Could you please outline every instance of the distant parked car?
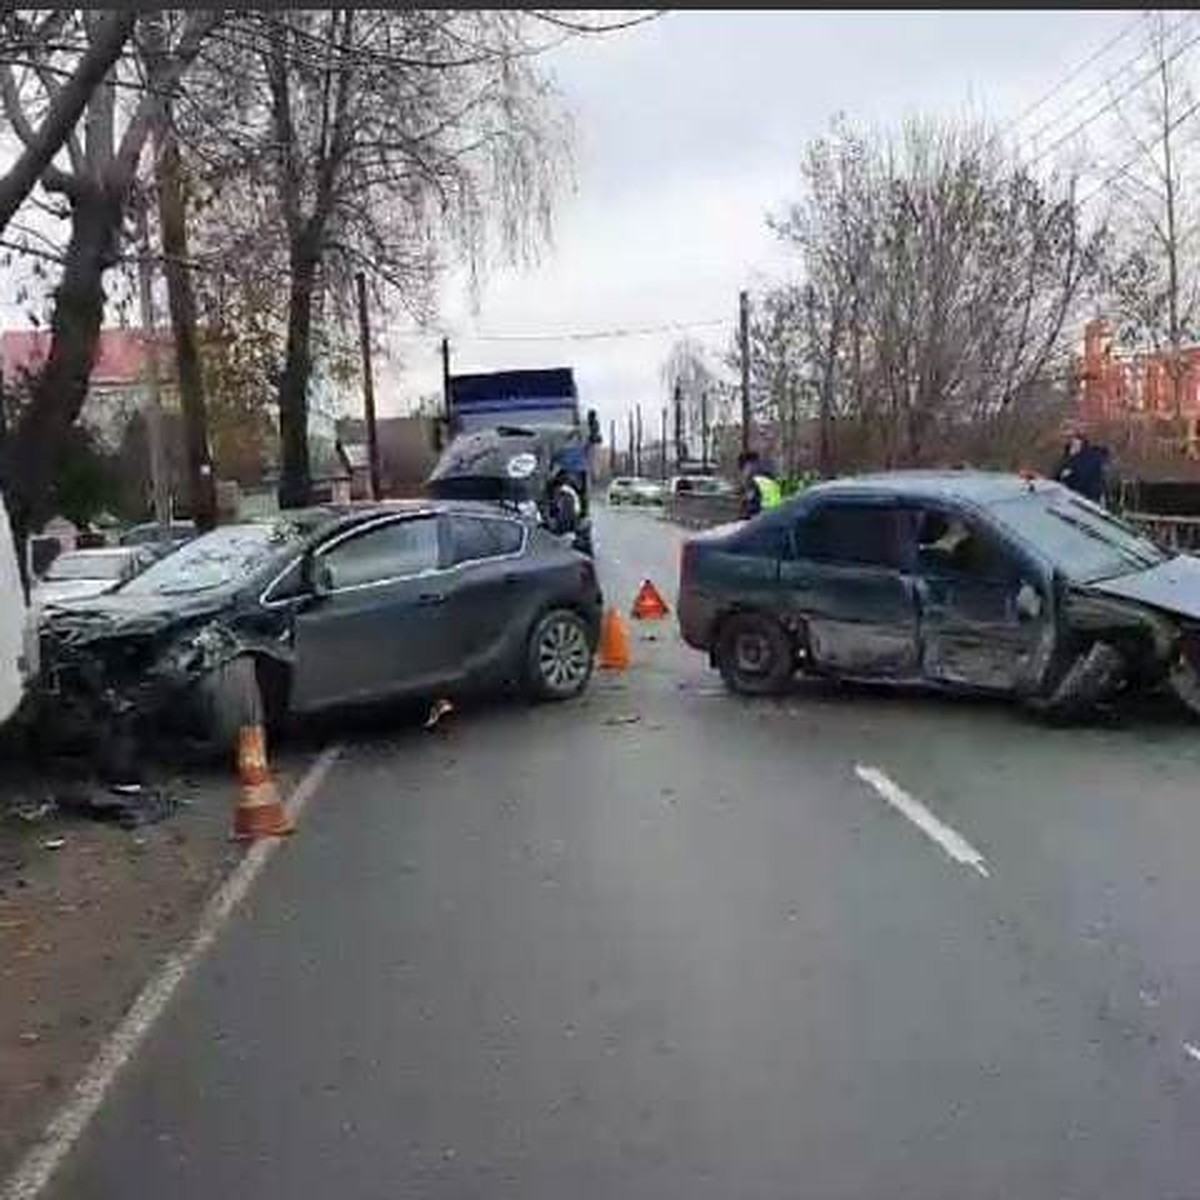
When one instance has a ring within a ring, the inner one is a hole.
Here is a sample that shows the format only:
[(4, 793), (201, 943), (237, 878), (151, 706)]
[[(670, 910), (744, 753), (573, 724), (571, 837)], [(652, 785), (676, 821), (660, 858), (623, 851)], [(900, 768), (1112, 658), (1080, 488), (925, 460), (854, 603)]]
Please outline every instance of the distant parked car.
[(51, 612), (43, 624), (40, 684), (62, 724), (100, 739), (130, 711), (151, 734), (163, 724), (206, 736), (223, 749), (231, 745), (247, 712), (265, 711), (269, 720), (346, 705), (408, 696), (435, 698), (491, 684), (513, 684), (534, 700), (564, 700), (579, 694), (589, 682), (603, 601), (591, 560), (536, 523), (484, 502), (416, 501), (291, 513), (273, 523), (225, 525), (190, 542), (111, 595)]
[(120, 546), (69, 551), (60, 554), (53, 560), (31, 592), (31, 606), (39, 610), (48, 604), (80, 600), (113, 591), (136, 575), (154, 560), (154, 552), (147, 546)]
[(730, 482), (722, 477), (713, 475), (676, 475), (669, 481), (667, 491), (672, 498), (682, 495), (715, 495), (726, 496), (735, 494), (736, 490)]
[(635, 505), (648, 506), (655, 506), (662, 505), (664, 501), (664, 485), (658, 481), (647, 479), (638, 479), (634, 481), (632, 501)]
[(632, 503), (637, 480), (631, 477), (616, 477), (610, 481), (607, 493), (607, 501), (609, 505), (614, 507), (624, 504)]
[(1122, 691), (1168, 685), (1191, 711), (1200, 716), (1200, 559), (1167, 553), (1104, 510), (1055, 483), (996, 474), (957, 472), (900, 472), (818, 485), (772, 512), (695, 536), (682, 549), (678, 614), (686, 643), (707, 653), (732, 690), (753, 694), (780, 691), (797, 671), (839, 679), (922, 685), (943, 691), (1009, 694), (1046, 713), (1075, 714)]

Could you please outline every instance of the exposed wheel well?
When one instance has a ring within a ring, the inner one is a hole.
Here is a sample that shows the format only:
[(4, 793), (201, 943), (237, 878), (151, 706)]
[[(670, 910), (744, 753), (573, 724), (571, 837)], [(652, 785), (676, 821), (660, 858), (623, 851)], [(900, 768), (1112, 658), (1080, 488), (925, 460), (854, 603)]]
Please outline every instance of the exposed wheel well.
[(780, 627), (788, 638), (794, 654), (798, 660), (806, 650), (807, 641), (802, 621), (791, 622), (781, 619), (777, 613), (763, 607), (740, 603), (735, 603), (724, 609), (717, 615), (712, 624), (709, 640), (709, 661), (715, 666), (717, 652), (725, 626), (734, 618), (747, 615), (762, 617), (775, 623)]

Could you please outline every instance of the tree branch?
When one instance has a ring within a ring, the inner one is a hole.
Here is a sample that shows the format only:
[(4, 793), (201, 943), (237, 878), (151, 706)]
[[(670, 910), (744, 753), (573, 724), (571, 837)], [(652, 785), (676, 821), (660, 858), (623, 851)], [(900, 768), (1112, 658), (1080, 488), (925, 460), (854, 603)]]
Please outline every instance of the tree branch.
[(155, 73), (150, 90), (141, 100), (120, 142), (114, 161), (112, 183), (119, 189), (127, 188), (132, 182), (142, 150), (154, 124), (164, 118), (164, 98), (176, 88), (184, 72), (199, 52), (205, 39), (226, 19), (223, 11), (195, 10), (189, 13), (182, 34), (174, 50), (168, 54)]

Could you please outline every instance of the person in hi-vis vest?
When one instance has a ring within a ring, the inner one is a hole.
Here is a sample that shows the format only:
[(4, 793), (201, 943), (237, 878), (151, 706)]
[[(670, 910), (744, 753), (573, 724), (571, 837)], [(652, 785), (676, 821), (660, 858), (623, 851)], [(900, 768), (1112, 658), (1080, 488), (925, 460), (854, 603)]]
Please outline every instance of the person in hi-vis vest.
[(763, 463), (756, 451), (746, 451), (739, 455), (738, 466), (742, 486), (741, 497), (741, 517), (747, 519), (763, 511), (778, 507), (782, 501), (782, 492), (779, 484)]

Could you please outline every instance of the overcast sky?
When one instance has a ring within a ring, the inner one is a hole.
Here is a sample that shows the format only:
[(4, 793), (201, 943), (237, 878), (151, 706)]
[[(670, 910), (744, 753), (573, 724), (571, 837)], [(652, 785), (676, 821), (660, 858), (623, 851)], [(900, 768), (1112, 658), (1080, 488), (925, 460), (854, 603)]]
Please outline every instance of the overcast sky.
[[(575, 188), (559, 205), (555, 241), (536, 269), (494, 272), (485, 284), (478, 313), (472, 313), (461, 286), (446, 289), (441, 327), (419, 337), (401, 323), (377, 330), (389, 352), (377, 365), (381, 413), (405, 413), (423, 393), (440, 392), (439, 335), (451, 336), (453, 371), (565, 365), (575, 367), (584, 406), (596, 407), (606, 425), (641, 402), (650, 429), (666, 397), (661, 368), (673, 340), (685, 332), (720, 351), (732, 343), (738, 290), (789, 272), (788, 256), (769, 236), (763, 217), (797, 194), (800, 151), (840, 111), (859, 124), (888, 127), (917, 112), (1012, 120), (1068, 77), (1067, 83), (1016, 128), (1024, 138), (1050, 123), (1042, 142), (1055, 139), (1106, 100), (1095, 86), (1138, 53), (1139, 33), (1133, 11), (854, 13), (847, 12), (675, 12), (631, 31), (572, 43), (546, 56), (576, 128)], [(24, 308), (13, 303), (18, 272), (9, 270), (0, 290), (0, 314), (8, 328), (24, 324)], [(555, 335), (678, 326), (652, 335), (579, 340)]]
[[(738, 290), (788, 270), (787, 257), (765, 229), (764, 215), (796, 193), (800, 149), (840, 111), (865, 124), (888, 126), (915, 112), (1014, 119), (1133, 22), (1133, 12), (738, 12), (673, 12), (645, 27), (555, 51), (551, 66), (577, 126), (576, 189), (561, 204), (554, 247), (537, 269), (493, 274), (474, 316), (460, 293), (447, 295), (444, 308), (455, 372), (557, 364), (574, 366), (584, 405), (597, 408), (606, 425), (641, 401), (648, 422), (655, 421), (665, 398), (661, 366), (677, 333), (593, 340), (496, 340), (492, 338), (696, 324), (691, 335), (721, 350), (733, 335)], [(1070, 130), (1080, 117), (1079, 100), (1138, 51), (1138, 32), (1132, 29), (1016, 129), (1029, 136), (1051, 121), (1042, 143)], [(403, 369), (388, 368), (381, 395), (385, 412), (403, 411), (418, 394), (441, 389), (437, 341), (392, 335), (388, 341)], [(1082, 114), (1105, 102), (1102, 94)]]

